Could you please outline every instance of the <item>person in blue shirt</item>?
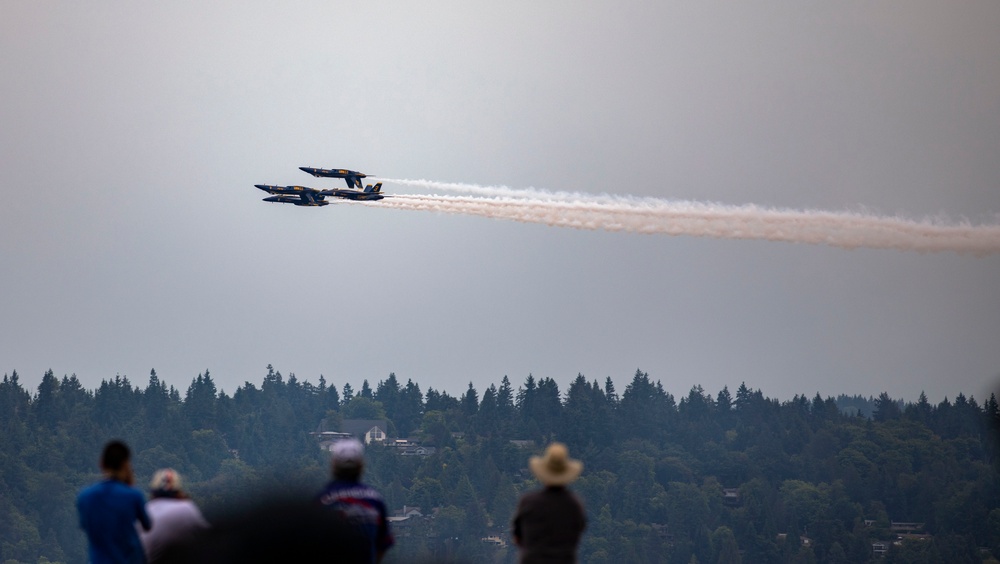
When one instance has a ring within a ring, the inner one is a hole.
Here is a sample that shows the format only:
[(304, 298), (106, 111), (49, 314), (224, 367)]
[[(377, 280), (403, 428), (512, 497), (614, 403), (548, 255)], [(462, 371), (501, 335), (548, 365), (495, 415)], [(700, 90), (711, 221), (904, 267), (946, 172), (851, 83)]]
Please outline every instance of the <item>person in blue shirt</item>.
[(357, 562), (367, 561), (373, 563), (380, 562), (388, 549), (395, 543), (388, 526), (386, 506), (382, 497), (375, 488), (359, 482), (364, 468), (364, 446), (354, 438), (339, 441), (333, 445), (331, 462), (333, 478), (317, 497), (320, 504), (333, 510), (363, 534), (369, 544), (366, 550), (369, 556)]
[(150, 529), (151, 521), (146, 512), (144, 495), (132, 486), (134, 478), (129, 449), (122, 441), (114, 440), (105, 445), (100, 463), (105, 479), (81, 491), (77, 498), (77, 508), (81, 526), (88, 538), (88, 559), (91, 564), (145, 563), (145, 554), (136, 527), (137, 521), (145, 531)]

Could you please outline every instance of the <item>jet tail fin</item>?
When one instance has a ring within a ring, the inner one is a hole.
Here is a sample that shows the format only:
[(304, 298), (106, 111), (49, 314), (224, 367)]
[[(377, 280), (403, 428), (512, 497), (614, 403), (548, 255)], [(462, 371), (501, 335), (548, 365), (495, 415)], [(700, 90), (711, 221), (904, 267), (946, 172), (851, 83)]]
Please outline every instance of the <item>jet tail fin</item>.
[(365, 190), (366, 193), (379, 193), (382, 185), (381, 181), (373, 186), (372, 185), (368, 185)]

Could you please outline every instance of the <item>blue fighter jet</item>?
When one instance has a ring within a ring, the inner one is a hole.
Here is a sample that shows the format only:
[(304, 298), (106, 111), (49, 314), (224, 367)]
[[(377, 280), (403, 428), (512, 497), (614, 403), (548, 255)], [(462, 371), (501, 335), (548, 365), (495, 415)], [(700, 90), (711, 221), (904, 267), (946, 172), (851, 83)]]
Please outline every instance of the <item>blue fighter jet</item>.
[(322, 191), (307, 187), (301, 186), (286, 186), (264, 185), (259, 184), (254, 186), (270, 194), (276, 194), (278, 195), (262, 199), (263, 201), (279, 203), (291, 203), (298, 206), (324, 206), (330, 204), (325, 199), (326, 194)]
[(366, 177), (366, 174), (354, 171), (343, 169), (326, 169), (310, 167), (298, 167), (303, 171), (310, 174), (315, 177), (344, 178), (347, 184), (348, 188), (353, 188), (358, 190), (362, 190), (362, 184), (361, 179)]
[(348, 189), (333, 189), (323, 190), (302, 186), (254, 185), (259, 189), (275, 195), (264, 199), (264, 201), (278, 203), (289, 203), (300, 206), (324, 206), (330, 203), (324, 199), (330, 197), (353, 200), (376, 201), (386, 197), (380, 192), (382, 184), (368, 185), (362, 189), (361, 179), (367, 177), (365, 173), (343, 169), (324, 169), (308, 167), (299, 167), (303, 171), (318, 177), (344, 178), (348, 185)]

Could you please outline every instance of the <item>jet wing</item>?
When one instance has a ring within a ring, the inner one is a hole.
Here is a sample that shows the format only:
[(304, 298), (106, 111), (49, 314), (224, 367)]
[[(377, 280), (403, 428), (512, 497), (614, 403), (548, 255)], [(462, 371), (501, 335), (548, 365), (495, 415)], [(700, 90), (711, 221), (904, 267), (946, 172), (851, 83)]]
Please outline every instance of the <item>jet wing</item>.
[(289, 203), (298, 206), (324, 206), (330, 203), (322, 199), (316, 200), (310, 200), (297, 196), (289, 196), (279, 195), (277, 196), (271, 196), (263, 199), (263, 201), (277, 203)]
[(285, 193), (282, 186), (264, 185), (257, 184), (255, 187), (266, 192), (270, 194), (280, 194)]
[(288, 186), (266, 185), (254, 185), (259, 189), (272, 194), (286, 194), (293, 195), (316, 194), (320, 194), (324, 191), (308, 187), (300, 186)]

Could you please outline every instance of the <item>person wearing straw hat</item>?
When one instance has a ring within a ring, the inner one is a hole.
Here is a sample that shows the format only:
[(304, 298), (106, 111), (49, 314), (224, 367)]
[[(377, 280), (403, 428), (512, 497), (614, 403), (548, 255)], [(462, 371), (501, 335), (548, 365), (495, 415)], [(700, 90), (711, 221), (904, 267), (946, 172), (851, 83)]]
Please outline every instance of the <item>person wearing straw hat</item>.
[(582, 503), (566, 486), (579, 478), (583, 468), (582, 462), (570, 458), (565, 444), (555, 442), (549, 445), (543, 456), (532, 456), (529, 461), (529, 468), (544, 487), (524, 495), (520, 500), (512, 525), (512, 535), (515, 543), (521, 550), (520, 563), (525, 564), (548, 563), (576, 563), (578, 544), (586, 525), (586, 518)]

